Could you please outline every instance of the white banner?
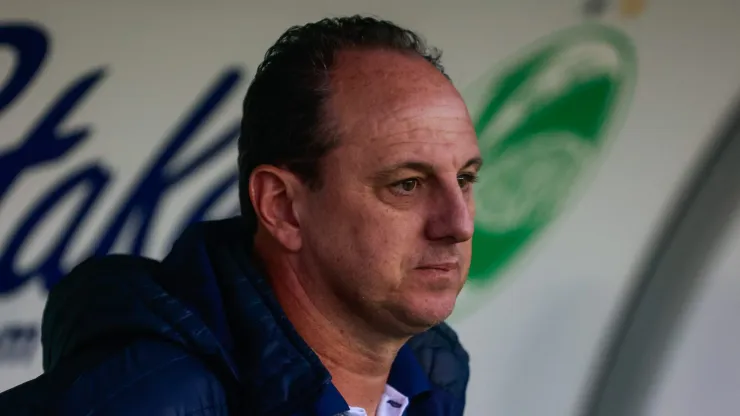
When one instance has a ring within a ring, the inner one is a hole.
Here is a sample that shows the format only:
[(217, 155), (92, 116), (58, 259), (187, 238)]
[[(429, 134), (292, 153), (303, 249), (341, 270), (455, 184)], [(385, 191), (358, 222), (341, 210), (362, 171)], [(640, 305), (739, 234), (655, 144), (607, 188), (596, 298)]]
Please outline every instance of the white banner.
[(444, 51), (443, 62), (471, 108), (486, 162), (477, 196), (479, 205), (471, 277), (452, 320), (472, 358), (473, 372), (468, 395), (468, 415), (573, 415), (589, 382), (590, 373), (635, 268), (701, 151), (705, 148), (740, 85), (739, 25), (740, 3), (719, 0), (688, 2), (635, 0), (373, 1), (176, 2), (20, 1), (4, 1), (0, 14), (0, 392), (40, 374), (39, 324), (47, 291), (73, 266), (92, 253), (129, 252), (160, 258), (186, 223), (199, 219), (232, 215), (239, 209), (235, 191), (236, 145), (241, 102), (252, 73), (267, 48), (288, 27), (329, 16), (360, 13), (375, 14), (416, 30)]

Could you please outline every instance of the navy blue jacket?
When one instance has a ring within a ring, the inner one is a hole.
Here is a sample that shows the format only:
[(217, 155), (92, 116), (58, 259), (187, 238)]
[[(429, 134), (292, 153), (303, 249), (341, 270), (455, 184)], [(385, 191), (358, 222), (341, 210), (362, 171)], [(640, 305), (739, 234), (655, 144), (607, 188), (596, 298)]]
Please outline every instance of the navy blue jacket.
[[(89, 259), (72, 270), (50, 293), (42, 319), (43, 375), (0, 395), (0, 415), (154, 415), (220, 415), (331, 416), (347, 409), (347, 405), (332, 384), (329, 373), (288, 321), (265, 279), (249, 263), (250, 246), (238, 218), (193, 224), (182, 235), (162, 262), (134, 256), (114, 255)], [(462, 415), (469, 372), (468, 357), (451, 328), (443, 324), (409, 340), (395, 360), (388, 383), (411, 398), (406, 416)]]

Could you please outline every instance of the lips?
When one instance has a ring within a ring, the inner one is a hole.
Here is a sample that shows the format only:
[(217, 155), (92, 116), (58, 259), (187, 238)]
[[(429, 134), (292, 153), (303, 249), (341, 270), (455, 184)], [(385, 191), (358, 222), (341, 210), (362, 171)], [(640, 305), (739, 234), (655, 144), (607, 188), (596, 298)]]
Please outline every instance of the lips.
[(417, 267), (417, 269), (424, 270), (433, 270), (447, 272), (455, 270), (459, 267), (457, 262), (447, 262), (445, 263), (441, 263), (427, 264)]

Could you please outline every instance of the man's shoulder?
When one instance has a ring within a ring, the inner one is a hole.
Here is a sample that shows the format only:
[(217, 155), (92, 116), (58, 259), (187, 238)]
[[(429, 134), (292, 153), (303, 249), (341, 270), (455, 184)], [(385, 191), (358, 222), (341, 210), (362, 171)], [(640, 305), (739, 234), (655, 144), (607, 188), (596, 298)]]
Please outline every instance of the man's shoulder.
[(60, 416), (75, 415), (189, 414), (206, 415), (228, 415), (227, 394), (221, 381), (200, 359), (183, 351), (181, 347), (165, 342), (143, 339), (122, 347), (107, 351), (70, 357), (57, 367), (35, 379), (0, 394), (0, 414), (31, 415), (55, 414)]
[(146, 286), (155, 284), (151, 278), (159, 266), (159, 262), (141, 257), (126, 255), (108, 255), (88, 258), (76, 266), (50, 290), (44, 309), (42, 321), (43, 368), (47, 370), (54, 367), (63, 358), (82, 348), (108, 342), (113, 338), (120, 340), (119, 334), (131, 333), (130, 329), (141, 327), (150, 332), (161, 325), (155, 316), (146, 308), (144, 296), (140, 296)]
[(91, 289), (110, 288), (114, 286), (126, 286), (136, 279), (143, 280), (148, 280), (156, 274), (161, 265), (159, 261), (142, 256), (122, 254), (109, 254), (105, 255), (89, 257), (77, 264), (58, 282), (52, 288), (49, 294), (49, 301), (55, 302), (61, 299), (66, 299), (70, 293), (84, 292)]
[(128, 254), (108, 254), (106, 255), (89, 257), (72, 268), (69, 272), (57, 285), (68, 284), (70, 277), (77, 280), (81, 280), (86, 276), (95, 276), (96, 279), (102, 276), (113, 274), (119, 276), (123, 274), (139, 274), (146, 275), (154, 272), (161, 264), (159, 261), (147, 257)]
[(218, 342), (208, 337), (206, 325), (185, 305), (166, 291), (158, 282), (162, 269), (162, 262), (139, 256), (112, 254), (89, 258), (73, 268), (50, 292), (44, 312), (42, 335), (45, 374), (0, 396), (0, 415), (10, 408), (9, 414), (50, 414), (45, 411), (31, 411), (38, 396), (58, 415), (86, 414), (91, 415), (174, 414), (227, 415), (224, 383), (231, 383), (231, 375), (223, 374), (225, 365), (214, 356)]
[(408, 343), (433, 385), (447, 392), (459, 400), (464, 401), (470, 374), (469, 355), (462, 345), (456, 332), (446, 323), (441, 323), (412, 338)]

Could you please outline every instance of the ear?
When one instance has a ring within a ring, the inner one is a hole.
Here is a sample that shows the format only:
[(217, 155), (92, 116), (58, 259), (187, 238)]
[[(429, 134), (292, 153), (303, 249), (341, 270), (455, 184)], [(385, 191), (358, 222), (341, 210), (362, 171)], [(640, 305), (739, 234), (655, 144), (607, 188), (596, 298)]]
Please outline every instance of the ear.
[(286, 249), (294, 252), (300, 250), (302, 242), (298, 218), (295, 207), (295, 198), (301, 184), (297, 177), (289, 171), (268, 165), (260, 165), (252, 171), (249, 181), (249, 195), (257, 217), (258, 223)]

